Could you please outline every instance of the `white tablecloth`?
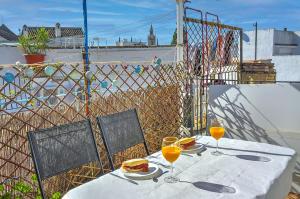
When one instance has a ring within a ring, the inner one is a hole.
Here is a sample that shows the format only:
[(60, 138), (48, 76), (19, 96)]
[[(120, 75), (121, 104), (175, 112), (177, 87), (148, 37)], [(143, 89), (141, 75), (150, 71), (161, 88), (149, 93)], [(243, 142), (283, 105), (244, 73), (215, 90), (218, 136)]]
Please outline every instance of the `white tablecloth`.
[[(222, 156), (215, 156), (211, 155), (211, 151), (215, 150), (216, 141), (210, 137), (203, 137), (198, 141), (207, 145), (207, 149), (200, 157), (195, 154), (191, 156), (181, 155), (175, 164), (175, 174), (180, 178), (180, 182), (173, 184), (167, 184), (163, 180), (167, 173), (158, 178), (158, 183), (151, 180), (135, 181), (139, 184), (137, 185), (109, 174), (105, 175), (73, 189), (66, 194), (62, 199), (115, 199), (119, 198), (126, 199), (172, 199), (176, 198), (189, 199), (214, 199), (218, 198), (251, 199), (257, 198), (272, 199), (283, 199), (288, 193), (290, 189), (292, 178), (292, 172), (296, 162), (296, 155), (294, 150), (287, 148), (261, 143), (229, 139), (224, 138), (220, 140), (220, 150), (226, 154)], [(167, 165), (160, 152), (153, 154), (150, 158), (151, 161), (160, 162)], [(117, 170), (112, 173), (119, 175), (121, 170)], [(161, 167), (162, 171), (169, 170)]]

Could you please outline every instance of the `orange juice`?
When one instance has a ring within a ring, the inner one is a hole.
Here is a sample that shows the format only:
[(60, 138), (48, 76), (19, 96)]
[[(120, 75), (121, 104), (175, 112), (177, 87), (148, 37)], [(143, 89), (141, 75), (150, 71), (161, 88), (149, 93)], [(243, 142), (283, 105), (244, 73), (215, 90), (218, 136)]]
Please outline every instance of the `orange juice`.
[(163, 147), (162, 148), (162, 153), (165, 159), (171, 163), (175, 162), (178, 158), (181, 152), (181, 149), (179, 147), (175, 146), (165, 146)]
[(225, 130), (223, 127), (210, 127), (210, 132), (211, 136), (215, 138), (217, 140), (218, 140), (224, 136)]

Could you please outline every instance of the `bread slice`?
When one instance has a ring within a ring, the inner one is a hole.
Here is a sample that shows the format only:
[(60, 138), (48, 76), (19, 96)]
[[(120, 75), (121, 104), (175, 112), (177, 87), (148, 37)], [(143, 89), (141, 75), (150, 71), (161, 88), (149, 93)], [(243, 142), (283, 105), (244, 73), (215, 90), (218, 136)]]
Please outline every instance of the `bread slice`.
[(148, 160), (144, 159), (131, 159), (133, 160), (129, 160), (122, 163), (122, 167), (123, 171), (128, 172), (148, 172), (149, 165), (147, 164), (149, 164)]
[(187, 138), (184, 138), (180, 139), (177, 143), (179, 144), (181, 148), (186, 149), (187, 149), (195, 145), (196, 141), (195, 138), (191, 137)]

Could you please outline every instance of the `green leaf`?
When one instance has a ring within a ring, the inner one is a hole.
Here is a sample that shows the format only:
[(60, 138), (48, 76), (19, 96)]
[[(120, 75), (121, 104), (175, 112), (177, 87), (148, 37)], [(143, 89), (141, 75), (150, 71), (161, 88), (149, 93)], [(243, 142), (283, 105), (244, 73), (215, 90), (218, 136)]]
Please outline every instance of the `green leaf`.
[(39, 195), (34, 198), (36, 199), (42, 199), (42, 197), (43, 196)]
[(10, 193), (5, 193), (5, 194), (0, 196), (0, 199), (11, 199), (12, 198)]
[(36, 183), (34, 182), (37, 182), (37, 176), (38, 175), (34, 174), (31, 176), (32, 182)]
[(0, 184), (0, 192), (3, 192), (4, 190), (4, 185), (2, 184)]
[(17, 182), (15, 186), (12, 188), (15, 190), (25, 194), (31, 192), (32, 190), (31, 186), (28, 185), (23, 182)]
[(59, 192), (54, 192), (56, 193), (52, 194), (51, 199), (60, 199), (61, 197), (61, 193)]
[(176, 45), (177, 43), (177, 29), (174, 30), (176, 31), (174, 31), (171, 43), (171, 45)]
[(49, 36), (48, 32), (45, 28), (41, 28), (33, 35), (26, 36), (24, 35), (19, 37), (19, 42), (21, 46), (26, 54), (45, 54), (45, 50), (48, 46), (47, 45), (49, 40)]

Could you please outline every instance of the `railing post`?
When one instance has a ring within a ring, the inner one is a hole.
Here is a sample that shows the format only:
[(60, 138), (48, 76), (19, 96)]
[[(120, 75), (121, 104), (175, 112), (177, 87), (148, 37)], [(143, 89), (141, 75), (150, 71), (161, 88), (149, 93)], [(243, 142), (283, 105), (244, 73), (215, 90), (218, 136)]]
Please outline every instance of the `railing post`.
[(85, 36), (84, 41), (84, 52), (82, 53), (83, 55), (84, 73), (85, 87), (85, 107), (86, 115), (89, 116), (89, 110), (90, 100), (89, 102), (90, 94), (90, 80), (87, 79), (85, 73), (90, 70), (89, 67), (89, 60), (88, 43), (88, 34), (87, 17), (87, 5), (86, 0), (83, 0), (83, 8), (84, 26), (84, 32)]
[(194, 92), (193, 88), (194, 80), (192, 77), (193, 69), (190, 65), (188, 54), (188, 50), (186, 50), (186, 54), (184, 56), (184, 47), (185, 43), (183, 42), (187, 42), (186, 45), (188, 45), (187, 30), (184, 29), (184, 18), (186, 14), (185, 9), (185, 3), (190, 1), (184, 0), (176, 0), (177, 6), (177, 44), (176, 48), (177, 52), (177, 63), (179, 63), (183, 64), (184, 69), (186, 70), (189, 76), (186, 79), (185, 85), (184, 85), (182, 89), (186, 92), (183, 93), (183, 108), (182, 112), (183, 122), (186, 127), (190, 128), (190, 133), (193, 134), (194, 120)]
[(89, 72), (89, 59), (87, 63), (86, 61), (86, 57), (87, 59), (88, 55), (85, 50), (86, 49), (82, 49), (83, 67), (84, 65), (83, 69), (84, 75), (83, 73), (84, 77), (84, 88), (85, 104), (85, 108), (86, 116), (89, 116), (90, 112), (89, 113), (90, 99), (89, 101), (90, 95), (90, 82), (86, 77), (86, 75), (85, 75), (88, 70)]
[(240, 33), (240, 61), (238, 71), (237, 69), (238, 75), (238, 81), (236, 82), (241, 83), (242, 83), (242, 75), (243, 59), (243, 29), (241, 29), (239, 33)]
[(184, 32), (183, 27), (184, 21), (183, 23), (184, 11), (184, 4), (185, 0), (176, 0), (177, 8), (177, 49), (177, 62), (183, 62), (184, 57), (183, 54), (183, 42)]

